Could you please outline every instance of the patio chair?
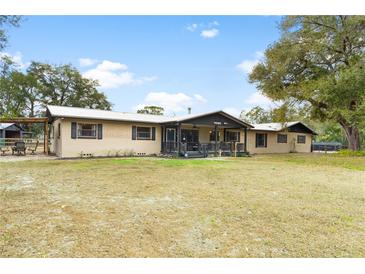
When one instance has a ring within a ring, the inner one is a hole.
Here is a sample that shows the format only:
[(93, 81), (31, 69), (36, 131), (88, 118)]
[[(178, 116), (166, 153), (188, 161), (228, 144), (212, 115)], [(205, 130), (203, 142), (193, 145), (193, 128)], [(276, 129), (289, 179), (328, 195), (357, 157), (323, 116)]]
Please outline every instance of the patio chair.
[(32, 155), (34, 155), (36, 150), (37, 150), (39, 144), (39, 140), (37, 140), (35, 144), (36, 145), (33, 145), (29, 147), (28, 146), (28, 151), (30, 151)]
[(26, 154), (26, 149), (25, 142), (21, 141), (17, 141), (19, 142), (15, 142), (14, 146), (12, 148), (12, 154), (14, 155), (15, 151), (19, 156), (22, 152), (25, 156)]
[(8, 146), (2, 146), (4, 147), (0, 147), (1, 155), (1, 156), (5, 156), (5, 153), (11, 150), (9, 148)]

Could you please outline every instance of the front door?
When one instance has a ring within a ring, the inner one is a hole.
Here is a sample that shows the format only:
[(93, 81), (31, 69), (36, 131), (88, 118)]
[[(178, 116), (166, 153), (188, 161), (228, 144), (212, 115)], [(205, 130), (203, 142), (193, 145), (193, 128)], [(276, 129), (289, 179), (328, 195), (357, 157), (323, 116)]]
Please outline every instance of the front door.
[(165, 138), (166, 138), (165, 146), (165, 150), (170, 153), (175, 151), (177, 150), (176, 135), (176, 129), (174, 128), (166, 128), (166, 134)]
[(166, 128), (166, 141), (169, 142), (175, 142), (176, 140), (176, 129), (174, 128)]

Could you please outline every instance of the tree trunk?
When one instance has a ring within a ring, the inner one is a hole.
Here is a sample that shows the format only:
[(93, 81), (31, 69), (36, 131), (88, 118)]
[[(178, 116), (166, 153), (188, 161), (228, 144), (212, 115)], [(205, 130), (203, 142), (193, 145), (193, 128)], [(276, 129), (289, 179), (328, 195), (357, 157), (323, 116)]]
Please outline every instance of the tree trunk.
[(350, 149), (354, 151), (359, 150), (360, 150), (360, 133), (358, 128), (357, 127), (349, 126), (344, 123), (340, 123), (345, 132), (348, 143), (349, 150)]

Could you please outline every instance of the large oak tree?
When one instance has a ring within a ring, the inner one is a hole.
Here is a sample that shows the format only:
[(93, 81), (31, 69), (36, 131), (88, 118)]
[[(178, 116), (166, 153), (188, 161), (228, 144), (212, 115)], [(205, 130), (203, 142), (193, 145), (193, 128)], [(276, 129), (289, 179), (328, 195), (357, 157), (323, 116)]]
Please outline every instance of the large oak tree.
[(249, 77), (251, 82), (256, 84), (258, 89), (265, 95), (274, 100), (280, 100), (301, 107), (306, 107), (312, 118), (324, 121), (335, 121), (342, 127), (346, 135), (350, 148), (354, 150), (360, 149), (360, 128), (364, 127), (365, 121), (365, 16), (286, 16), (282, 21), (280, 27), (282, 32), (279, 40), (266, 49), (264, 59), (254, 68)]

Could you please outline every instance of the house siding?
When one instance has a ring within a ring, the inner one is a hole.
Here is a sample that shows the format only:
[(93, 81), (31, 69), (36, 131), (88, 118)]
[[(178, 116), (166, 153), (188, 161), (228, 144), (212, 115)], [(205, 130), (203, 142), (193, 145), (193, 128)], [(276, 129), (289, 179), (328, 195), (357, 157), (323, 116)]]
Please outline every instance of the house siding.
[[(249, 130), (247, 138), (247, 147), (248, 151), (252, 154), (269, 153), (283, 153), (298, 152), (302, 153), (307, 152), (311, 152), (312, 135), (311, 134), (281, 131), (282, 132), (271, 132), (265, 131)], [(256, 133), (267, 133), (267, 147), (256, 147)], [(277, 134), (287, 134), (288, 138), (287, 139), (287, 143), (277, 143)], [(306, 135), (306, 140), (305, 144), (297, 144), (297, 135)]]
[[(161, 125), (153, 123), (142, 123), (81, 119), (64, 118), (53, 121), (54, 136), (51, 147), (51, 152), (55, 153), (58, 157), (65, 158), (80, 157), (82, 153), (87, 154), (91, 154), (96, 157), (101, 156), (114, 156), (118, 153), (120, 156), (127, 152), (132, 152), (137, 155), (152, 155), (161, 153)], [(250, 129), (247, 133), (247, 149), (249, 153), (254, 154), (268, 153), (311, 152), (312, 135), (310, 134), (284, 131), (280, 132), (260, 131)], [(83, 139), (79, 138), (75, 139), (71, 138), (71, 122), (102, 124), (103, 132), (102, 139)], [(132, 126), (138, 126), (155, 127), (155, 140), (132, 140)], [(211, 127), (196, 127), (199, 131), (199, 142), (204, 143), (209, 143), (209, 132), (214, 129)], [(267, 133), (267, 147), (256, 147), (256, 133)], [(277, 134), (288, 134), (287, 143), (277, 143)], [(227, 129), (225, 130), (240, 132), (240, 143), (244, 142), (244, 130), (240, 129)], [(306, 135), (306, 144), (297, 144), (297, 135)], [(224, 141), (224, 130), (220, 129), (220, 141)], [(58, 139), (58, 124), (61, 123), (61, 137)], [(188, 129), (194, 127), (183, 124), (182, 128)]]
[[(53, 122), (55, 130), (57, 130), (57, 121), (61, 122), (61, 137), (58, 142), (56, 133), (54, 139), (56, 141), (53, 147), (55, 155), (63, 158), (80, 157), (82, 153), (85, 154), (91, 154), (96, 157), (101, 156), (110, 156), (118, 154), (121, 155), (127, 152), (131, 152), (142, 155), (149, 155), (161, 153), (161, 128), (158, 124), (146, 123), (120, 122), (107, 121), (84, 119), (76, 119), (64, 118), (64, 119)], [(103, 134), (102, 139), (84, 139), (80, 138), (74, 139), (71, 138), (71, 122), (102, 124), (103, 130)], [(137, 126), (156, 127), (155, 140), (132, 140), (132, 126)]]

